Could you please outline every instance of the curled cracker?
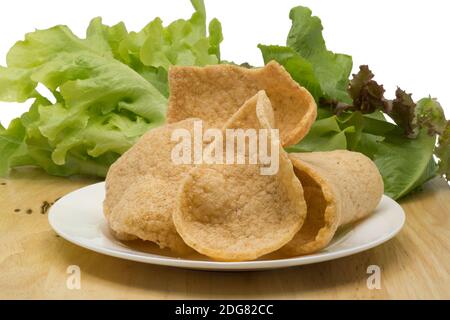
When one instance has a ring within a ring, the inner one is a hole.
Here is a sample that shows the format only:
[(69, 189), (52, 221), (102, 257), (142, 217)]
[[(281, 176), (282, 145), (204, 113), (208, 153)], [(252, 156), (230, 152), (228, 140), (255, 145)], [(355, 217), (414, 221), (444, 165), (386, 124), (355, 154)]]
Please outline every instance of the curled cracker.
[[(301, 185), (294, 173), (292, 165), (279, 142), (279, 171), (273, 175), (261, 175), (260, 170), (261, 164), (221, 165), (201, 165), (191, 170), (185, 179), (179, 195), (177, 209), (173, 214), (173, 220), (177, 230), (185, 242), (197, 251), (216, 260), (235, 261), (252, 260), (278, 249), (290, 241), (300, 228), (306, 215), (306, 206)], [(270, 101), (263, 90), (247, 101), (231, 119), (223, 129), (240, 128), (270, 129), (273, 123), (273, 119)]]
[(305, 136), (316, 118), (317, 108), (314, 99), (308, 91), (296, 83), (282, 66), (273, 60), (262, 68), (250, 69), (232, 65), (216, 65), (204, 67), (196, 67), (174, 66), (169, 70), (169, 79), (170, 93), (167, 120), (170, 124), (184, 119), (194, 117), (204, 120), (206, 127), (221, 128), (230, 117), (251, 97), (261, 90), (265, 91), (270, 100), (273, 107), (275, 118), (275, 123), (274, 127), (279, 128), (281, 140), (283, 146), (295, 144)]
[(297, 153), (288, 154), (294, 166), (295, 173), (303, 185), (305, 197), (308, 208), (307, 217), (301, 229), (290, 242), (280, 250), (286, 254), (294, 256), (312, 253), (324, 248), (332, 239), (338, 227), (358, 220), (371, 214), (378, 204), (383, 194), (383, 182), (380, 174), (374, 163), (368, 158), (360, 153), (342, 150), (327, 152)]

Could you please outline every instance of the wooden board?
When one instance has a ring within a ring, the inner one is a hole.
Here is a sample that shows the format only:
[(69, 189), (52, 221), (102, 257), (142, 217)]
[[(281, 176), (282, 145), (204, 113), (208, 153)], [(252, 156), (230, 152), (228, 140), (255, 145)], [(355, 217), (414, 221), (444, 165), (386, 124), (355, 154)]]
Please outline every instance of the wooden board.
[[(44, 201), (51, 202), (69, 192), (95, 181), (84, 178), (70, 179), (49, 176), (37, 169), (23, 169), (13, 171), (9, 179), (0, 179), (0, 299), (75, 299), (82, 298), (117, 299), (183, 299), (188, 298), (223, 299), (360, 299), (375, 298), (379, 299), (450, 298), (450, 191), (448, 185), (440, 178), (428, 183), (423, 191), (400, 201), (407, 214), (406, 226), (397, 237), (378, 247), (356, 255), (318, 264), (270, 271), (230, 273), (195, 271), (149, 265), (110, 257), (95, 253), (72, 244), (57, 236), (47, 223), (47, 215), (40, 212)], [(368, 265), (378, 265), (381, 269), (381, 289), (369, 290), (367, 286), (367, 269)], [(69, 290), (66, 284), (69, 275), (66, 269), (72, 265), (80, 266), (81, 273), (81, 289)]]

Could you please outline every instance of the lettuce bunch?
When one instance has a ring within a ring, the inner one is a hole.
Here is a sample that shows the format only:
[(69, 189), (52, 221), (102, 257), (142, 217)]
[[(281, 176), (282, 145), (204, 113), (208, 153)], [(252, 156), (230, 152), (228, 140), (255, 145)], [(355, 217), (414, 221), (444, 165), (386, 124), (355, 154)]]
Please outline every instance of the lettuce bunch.
[(385, 193), (395, 199), (402, 197), (418, 188), (425, 182), (439, 174), (450, 180), (450, 121), (446, 120), (442, 108), (436, 99), (427, 97), (415, 102), (410, 95), (398, 87), (395, 99), (389, 100), (384, 97), (385, 89), (374, 80), (374, 75), (367, 66), (361, 66), (359, 72), (350, 79), (352, 67), (352, 58), (348, 55), (333, 53), (327, 49), (322, 34), (322, 25), (320, 19), (312, 15), (311, 10), (304, 7), (294, 7), (289, 14), (293, 24), (287, 38), (286, 46), (259, 45), (265, 62), (275, 60), (282, 64), (296, 81), (312, 93), (319, 105), (318, 118), (308, 135), (298, 144), (287, 148), (291, 152), (326, 151), (340, 149), (346, 149), (363, 153), (372, 159), (380, 170), (385, 186)]
[[(24, 41), (17, 42), (10, 50), (7, 56), (7, 67), (0, 67), (0, 100), (15, 102), (33, 101), (29, 111), (11, 122), (7, 129), (0, 126), (0, 175), (6, 175), (11, 167), (27, 165), (39, 166), (51, 174), (63, 176), (82, 174), (104, 177), (110, 165), (124, 152), (133, 145), (142, 134), (164, 122), (168, 95), (167, 74), (170, 65), (196, 65), (201, 66), (220, 63), (221, 26), (218, 20), (212, 19), (207, 29), (205, 8), (202, 0), (191, 0), (195, 11), (189, 20), (178, 19), (165, 27), (158, 17), (138, 32), (129, 32), (122, 22), (110, 27), (103, 24), (101, 18), (91, 20), (84, 39), (76, 37), (67, 26), (59, 25), (46, 30), (40, 30), (27, 34)], [(37, 91), (38, 84), (47, 88), (51, 96), (46, 98)]]

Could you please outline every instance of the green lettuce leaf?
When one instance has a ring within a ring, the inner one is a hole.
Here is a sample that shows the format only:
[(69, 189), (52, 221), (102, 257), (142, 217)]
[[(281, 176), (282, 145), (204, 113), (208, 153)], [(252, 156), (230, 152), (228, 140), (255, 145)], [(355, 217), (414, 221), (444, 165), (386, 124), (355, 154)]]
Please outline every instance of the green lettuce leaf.
[(24, 155), (26, 152), (26, 147), (24, 142), (26, 131), (20, 120), (21, 119), (14, 119), (9, 125), (8, 129), (0, 128), (0, 153), (1, 157), (0, 166), (0, 176), (4, 176), (8, 172), (9, 168), (16, 157)]
[(360, 152), (364, 154), (373, 160), (377, 166), (383, 178), (385, 186), (385, 194), (395, 199), (401, 198), (419, 187), (427, 181), (436, 176), (438, 167), (433, 157), (433, 152), (435, 147), (436, 139), (435, 135), (429, 135), (425, 129), (421, 129), (413, 140), (404, 134), (404, 129), (397, 124), (386, 121), (381, 112), (377, 111), (372, 114), (364, 114), (357, 111), (343, 114), (338, 117), (341, 127), (345, 127), (351, 124), (355, 129), (354, 134), (347, 135), (347, 142), (349, 150)]
[(348, 80), (352, 67), (352, 58), (344, 54), (336, 54), (327, 50), (322, 33), (323, 28), (320, 19), (314, 16), (309, 8), (299, 6), (292, 9), (289, 16), (292, 21), (292, 26), (287, 38), (287, 46), (292, 48), (313, 65), (314, 72), (322, 87), (325, 97), (342, 101), (349, 101), (347, 90)]
[(402, 135), (402, 129), (393, 125), (392, 130), (384, 136), (374, 136), (364, 132), (361, 137), (362, 141), (355, 150), (370, 156), (377, 166), (383, 178), (385, 189), (385, 194), (395, 199), (401, 198), (419, 187), (427, 181), (436, 176), (437, 170), (437, 166), (433, 158), (433, 152), (435, 145), (436, 138), (427, 134), (425, 130), (420, 131), (416, 139), (410, 139)]
[(346, 102), (350, 102), (351, 100), (347, 92), (348, 80), (352, 67), (352, 58), (344, 54), (337, 54), (332, 52), (327, 49), (322, 33), (323, 28), (320, 19), (312, 15), (311, 10), (308, 8), (299, 6), (292, 9), (289, 16), (292, 21), (292, 25), (288, 35), (286, 47), (258, 45), (261, 50), (265, 63), (275, 59), (291, 73), (292, 77), (311, 92), (317, 101), (321, 98), (331, 99)]
[(37, 84), (30, 79), (30, 71), (17, 68), (7, 68), (0, 66), (0, 100), (8, 102), (23, 102), (27, 100), (34, 92), (36, 85)]
[(291, 48), (280, 46), (267, 46), (259, 44), (258, 47), (261, 51), (264, 59), (264, 63), (266, 64), (273, 60), (274, 60), (283, 65), (285, 69), (289, 72), (292, 78), (303, 87), (307, 88), (317, 102), (324, 95), (320, 84), (314, 72), (313, 65), (299, 54)]
[(203, 1), (191, 1), (196, 11), (189, 20), (176, 20), (166, 27), (164, 27), (160, 19), (156, 19), (144, 28), (145, 39), (141, 44), (136, 45), (139, 49), (139, 57), (143, 64), (147, 66), (168, 68), (171, 65), (196, 65), (201, 66), (219, 63), (220, 54), (219, 45), (222, 40), (221, 26), (217, 19), (212, 20), (209, 27), (210, 37), (206, 37), (206, 15)]
[(422, 99), (417, 102), (417, 106), (415, 112), (417, 116), (417, 120), (418, 125), (427, 129), (430, 135), (437, 134), (442, 135), (444, 132), (448, 124), (446, 120), (443, 108), (437, 100), (431, 97), (427, 97)]
[(439, 160), (439, 173), (445, 176), (446, 180), (450, 183), (450, 120), (448, 120), (444, 129), (438, 140), (438, 145), (436, 148), (435, 153)]
[(350, 126), (343, 129), (339, 126), (339, 122), (336, 116), (331, 116), (331, 117), (318, 120), (314, 123), (306, 137), (298, 144), (286, 148), (286, 152), (301, 152), (324, 151), (328, 151), (340, 149), (347, 150), (347, 139), (346, 134), (354, 132), (354, 127)]

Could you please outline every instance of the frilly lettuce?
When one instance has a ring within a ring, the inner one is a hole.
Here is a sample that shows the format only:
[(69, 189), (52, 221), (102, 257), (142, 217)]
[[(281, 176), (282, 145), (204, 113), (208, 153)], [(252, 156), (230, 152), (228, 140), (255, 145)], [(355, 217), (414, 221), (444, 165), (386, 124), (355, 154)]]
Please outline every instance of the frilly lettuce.
[[(207, 33), (205, 8), (202, 0), (191, 0), (196, 12), (187, 20), (177, 20), (165, 27), (158, 17), (138, 32), (128, 32), (123, 22), (110, 27), (103, 24), (101, 18), (91, 20), (84, 39), (76, 37), (67, 26), (59, 25), (46, 30), (40, 30), (27, 34), (24, 41), (17, 42), (9, 51), (7, 57), (7, 67), (0, 67), (0, 100), (21, 102), (34, 100), (30, 110), (20, 117), (12, 121), (8, 129), (0, 127), (0, 175), (6, 175), (11, 167), (25, 165), (36, 165), (55, 175), (87, 174), (103, 177), (112, 163), (148, 130), (164, 123), (168, 96), (167, 75), (169, 65), (200, 65), (217, 64), (220, 60), (219, 46), (222, 39), (220, 23), (214, 18), (209, 25), (209, 37)], [(44, 85), (53, 97), (49, 99), (43, 97), (36, 89), (38, 84)]]

